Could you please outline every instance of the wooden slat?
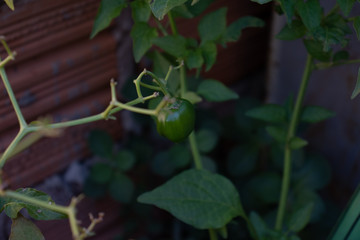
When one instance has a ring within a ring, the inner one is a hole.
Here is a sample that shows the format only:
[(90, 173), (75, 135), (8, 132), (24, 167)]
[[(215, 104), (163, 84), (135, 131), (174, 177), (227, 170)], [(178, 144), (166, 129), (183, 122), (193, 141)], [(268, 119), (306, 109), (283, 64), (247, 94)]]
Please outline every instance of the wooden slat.
[[(97, 122), (68, 128), (64, 130), (61, 136), (57, 138), (44, 138), (19, 155), (8, 161), (4, 168), (4, 178), (9, 185), (14, 188), (31, 185), (63, 169), (74, 160), (83, 158), (89, 154), (86, 141), (86, 134), (90, 129), (99, 128), (103, 129), (110, 133), (113, 137), (118, 138), (122, 135), (122, 126), (120, 120), (112, 120), (106, 121), (102, 120)], [(52, 116), (62, 121), (75, 119), (93, 114), (99, 113), (104, 110), (110, 100), (108, 88), (80, 100), (70, 106), (65, 106), (53, 112)]]
[[(99, 2), (95, 0), (69, 1), (65, 1), (62, 4), (58, 1), (41, 1), (39, 0), (27, 5), (17, 7), (16, 11), (10, 12), (6, 9), (1, 9), (0, 14), (5, 21), (0, 21), (0, 35), (5, 35), (11, 48), (17, 49), (18, 55), (15, 62), (11, 62), (9, 65), (15, 64), (35, 56), (69, 43), (83, 37), (89, 37), (94, 19), (98, 8)], [(5, 51), (1, 47), (0, 52), (1, 57), (5, 55)]]
[[(38, 95), (34, 92), (32, 93), (36, 101), (28, 106), (22, 109), (23, 114), (29, 122), (46, 113), (50, 114), (52, 109), (68, 103), (71, 103), (84, 96), (92, 92), (105, 87), (109, 85), (109, 80), (118, 74), (115, 67), (112, 63), (115, 61), (115, 57), (108, 57), (105, 62), (105, 64), (97, 68), (92, 68), (91, 70), (92, 65), (85, 71), (70, 75), (70, 80), (65, 79), (67, 74), (61, 79), (64, 80), (57, 85), (51, 86), (49, 88), (45, 89)], [(16, 120), (16, 116), (9, 105), (10, 110), (6, 113), (2, 115), (0, 119), (2, 123), (1, 129), (5, 129), (17, 125)], [(51, 92), (49, 93), (43, 92), (47, 90)], [(99, 63), (103, 62), (101, 58)]]

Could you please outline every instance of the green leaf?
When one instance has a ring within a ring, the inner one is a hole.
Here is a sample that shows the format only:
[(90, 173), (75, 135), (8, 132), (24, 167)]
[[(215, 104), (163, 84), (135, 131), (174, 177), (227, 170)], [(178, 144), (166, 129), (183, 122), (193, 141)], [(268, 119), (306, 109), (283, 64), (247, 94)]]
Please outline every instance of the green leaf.
[(206, 43), (201, 45), (201, 49), (204, 60), (206, 67), (206, 71), (210, 70), (211, 68), (214, 64), (216, 60), (217, 54), (217, 48), (215, 43), (213, 42), (206, 42)]
[(289, 147), (293, 150), (299, 149), (307, 145), (308, 143), (307, 141), (303, 139), (298, 137), (295, 137), (291, 139), (289, 143)]
[(19, 216), (13, 219), (12, 220), (11, 231), (10, 235), (9, 240), (45, 240), (45, 239), (41, 232), (35, 224), (31, 221), (27, 219), (20, 214)]
[(90, 38), (91, 38), (95, 37), (98, 33), (110, 25), (111, 21), (116, 17), (120, 15), (123, 9), (127, 6), (126, 1), (127, 0), (102, 0), (96, 17), (94, 23), (91, 34)]
[(233, 176), (244, 176), (252, 172), (255, 168), (257, 162), (258, 156), (258, 151), (246, 148), (242, 146), (238, 146), (234, 148), (229, 152), (229, 153), (227, 161), (227, 171), (228, 169), (230, 175)]
[(337, 0), (337, 2), (340, 8), (346, 17), (347, 16), (350, 14), (350, 13), (352, 9), (355, 2), (355, 0)]
[(289, 239), (287, 240), (301, 240), (301, 238), (299, 236), (295, 235), (291, 235)]
[(304, 186), (305, 188), (312, 189), (316, 190), (324, 188), (330, 181), (331, 177), (331, 168), (328, 161), (322, 157), (314, 155), (309, 155), (306, 159), (304, 164), (293, 173), (293, 181), (298, 185)]
[(250, 27), (263, 27), (265, 23), (264, 22), (264, 21), (258, 18), (250, 16), (246, 16), (237, 20), (230, 24), (226, 31), (226, 37), (225, 37), (227, 42), (233, 42), (238, 41), (241, 35), (243, 29)]
[(187, 55), (185, 59), (185, 62), (187, 66), (189, 69), (200, 68), (204, 63), (204, 59), (202, 55), (201, 49), (198, 48), (194, 50), (187, 51)]
[(184, 37), (177, 35), (169, 35), (163, 37), (154, 39), (153, 43), (171, 55), (177, 58), (179, 58), (183, 56), (186, 50), (186, 40)]
[(171, 162), (169, 154), (169, 151), (165, 151), (161, 152), (156, 155), (155, 156), (152, 161), (151, 166), (153, 172), (158, 175), (167, 177), (171, 176), (176, 169), (175, 170), (175, 165)]
[(84, 191), (85, 195), (91, 198), (98, 199), (106, 195), (106, 186), (108, 185), (96, 183), (97, 182), (93, 181), (89, 176), (85, 181), (83, 188), (83, 193)]
[(216, 229), (217, 233), (224, 239), (228, 239), (228, 233), (226, 225), (221, 228), (219, 229)]
[(158, 34), (155, 28), (152, 28), (146, 23), (139, 22), (134, 24), (132, 29), (131, 32), (131, 36), (133, 40), (133, 52), (136, 63), (137, 61), (138, 63), (145, 53), (149, 50), (152, 45), (155, 38), (157, 38)]
[(250, 215), (250, 221), (252, 224), (256, 233), (257, 237), (259, 240), (263, 240), (268, 239), (268, 234), (270, 230), (266, 223), (263, 220), (256, 212), (251, 212)]
[(175, 7), (179, 6), (186, 2), (188, 0), (153, 0), (150, 4), (151, 11), (152, 11), (156, 18), (157, 18), (160, 20), (162, 20), (165, 15), (171, 10)]
[(110, 196), (115, 200), (120, 202), (123, 203), (130, 203), (132, 199), (135, 187), (131, 179), (129, 179), (126, 175), (122, 174), (117, 174), (111, 181), (108, 188)]
[(314, 205), (313, 203), (309, 203), (304, 206), (296, 211), (291, 217), (289, 223), (289, 230), (294, 232), (298, 232), (302, 230), (309, 222), (310, 221), (312, 212)]
[(14, 5), (13, 0), (4, 0), (7, 5), (10, 9), (14, 11)]
[(352, 240), (355, 240), (360, 238), (360, 231), (359, 233), (360, 225), (359, 219), (360, 211), (360, 187), (358, 186), (350, 200), (346, 208), (342, 214), (341, 215), (336, 225), (333, 229), (329, 238), (327, 239), (331, 240), (346, 239)]
[(316, 28), (320, 25), (322, 16), (322, 9), (318, 0), (309, 0), (305, 2), (302, 0), (298, 1), (297, 2), (297, 9), (302, 20), (307, 29), (312, 30)]
[(207, 101), (214, 102), (219, 102), (231, 100), (236, 99), (238, 99), (238, 94), (233, 91), (227, 87), (222, 83), (216, 80), (208, 79), (210, 80), (206, 80), (202, 81), (198, 87), (197, 93), (204, 97)]
[(256, 234), (256, 236), (253, 235), (253, 239), (264, 240), (290, 240), (287, 235), (289, 234), (285, 233), (278, 232), (269, 228), (265, 221), (255, 212), (251, 212), (250, 215), (250, 221)]
[(277, 173), (273, 172), (267, 172), (265, 173), (259, 174), (252, 178), (248, 183), (248, 188), (249, 190), (255, 197), (257, 199), (264, 203), (268, 204), (277, 203), (280, 194), (281, 178)]
[(228, 223), (235, 217), (240, 216), (244, 216), (244, 212), (241, 204), (239, 195), (233, 184), (226, 178), (220, 175), (211, 173), (205, 170), (192, 169), (183, 172), (171, 179), (166, 183), (149, 192), (142, 194), (138, 199), (139, 202), (154, 205), (169, 212), (177, 218), (186, 223), (198, 229), (220, 228)]
[(201, 160), (203, 167), (203, 169), (213, 173), (216, 173), (217, 169), (217, 165), (215, 161), (209, 157), (205, 155), (203, 155), (202, 157), (201, 155)]
[(321, 42), (320, 41), (304, 39), (303, 41), (306, 48), (309, 54), (316, 59), (320, 60), (325, 62), (330, 60), (331, 56), (331, 52), (329, 50), (328, 52), (324, 51), (323, 50), (323, 46)]
[(196, 93), (191, 91), (187, 91), (184, 95), (183, 93), (182, 99), (183, 98), (189, 101), (193, 104), (194, 104), (198, 103), (202, 101), (202, 98)]
[(265, 4), (270, 2), (273, 0), (252, 0), (250, 1), (255, 2), (259, 4)]
[(323, 201), (316, 191), (306, 186), (300, 186), (296, 188), (294, 192), (294, 196), (292, 197), (293, 201), (293, 208), (296, 209), (300, 208), (309, 203), (313, 203), (314, 205), (313, 210), (311, 216), (311, 222), (318, 221), (322, 219), (325, 209), (324, 203)]
[(8, 217), (13, 219), (17, 217), (19, 213), (19, 211), (25, 207), (25, 204), (23, 204), (16, 202), (8, 202), (4, 207), (4, 211), (5, 213)]
[(267, 126), (266, 128), (266, 132), (278, 142), (280, 143), (284, 143), (286, 141), (287, 133), (286, 129), (284, 127), (276, 126)]
[(355, 17), (353, 23), (353, 27), (356, 33), (358, 40), (360, 40), (360, 16), (356, 16), (358, 17)]
[(175, 168), (181, 168), (185, 167), (189, 165), (191, 161), (191, 153), (187, 146), (180, 144), (175, 144), (170, 148), (168, 152), (169, 156), (169, 161), (171, 161)]
[(104, 184), (110, 181), (113, 171), (112, 167), (105, 163), (97, 163), (93, 165), (90, 172), (90, 178), (95, 182), (100, 184)]
[(148, 2), (147, 0), (134, 0), (136, 1), (132, 1), (130, 4), (132, 11), (132, 17), (135, 23), (136, 22), (146, 22), (149, 20), (151, 13), (151, 11), (149, 7)]
[(325, 108), (318, 106), (306, 106), (303, 110), (302, 114), (301, 115), (301, 121), (305, 122), (314, 123), (320, 122), (335, 116), (335, 113)]
[(294, 15), (295, 11), (295, 7), (296, 1), (292, 0), (279, 0), (280, 4), (282, 9), (285, 14), (288, 24), (290, 24), (292, 23), (292, 19)]
[(222, 36), (226, 33), (226, 15), (227, 9), (225, 8), (221, 8), (217, 10), (208, 14), (202, 18), (198, 26), (199, 35), (201, 39), (204, 43), (208, 41), (216, 41), (220, 40)]
[(322, 24), (314, 30), (312, 34), (316, 40), (322, 42), (324, 52), (325, 51), (329, 51), (333, 45), (340, 44), (341, 47), (345, 47), (348, 42), (347, 34), (352, 34), (351, 28), (349, 27), (347, 21), (349, 21), (339, 14), (335, 12), (326, 16), (323, 20)]
[(191, 1), (187, 1), (185, 4), (188, 10), (195, 16), (197, 16), (204, 12), (214, 0), (202, 0), (195, 4), (190, 4), (192, 3)]
[[(170, 66), (172, 65), (170, 61), (162, 54), (158, 51), (152, 51), (147, 55), (153, 62), (153, 71), (157, 76), (161, 76), (164, 78), (166, 75)], [(175, 95), (176, 94), (178, 89), (179, 89), (180, 80), (180, 76), (179, 71), (172, 71), (171, 75), (170, 76), (171, 80), (167, 82), (166, 86), (169, 91), (173, 94)]]
[(95, 130), (91, 131), (87, 140), (88, 140), (88, 144), (91, 151), (94, 154), (107, 159), (111, 158), (113, 149), (113, 141), (111, 137), (107, 132), (100, 130)]
[(123, 151), (119, 151), (116, 155), (115, 153), (114, 159), (116, 162), (117, 167), (123, 171), (127, 171), (131, 169), (134, 165), (136, 161), (135, 155), (130, 151), (125, 150), (121, 150)]
[[(7, 197), (3, 208), (6, 214), (11, 218), (16, 217), (21, 209), (25, 208), (31, 217), (37, 220), (48, 220), (61, 219), (66, 217), (65, 215), (47, 209), (19, 200), (14, 199)], [(40, 200), (49, 204), (55, 204), (51, 197), (44, 193), (35, 189), (29, 188), (20, 188), (15, 191), (22, 194), (25, 196), (30, 197), (37, 200)]]
[(354, 99), (360, 92), (360, 69), (359, 67), (358, 73), (356, 85), (354, 89), (352, 94), (351, 99)]
[(194, 17), (194, 16), (189, 10), (185, 4), (178, 6), (174, 8), (173, 8), (171, 12), (172, 12), (174, 18), (178, 17), (187, 18), (189, 19)]
[(306, 29), (302, 22), (299, 20), (294, 20), (291, 25), (287, 24), (283, 27), (281, 31), (276, 35), (276, 38), (282, 40), (294, 40), (303, 37), (306, 33), (307, 30)]
[(345, 50), (341, 50), (337, 52), (336, 52), (333, 57), (333, 62), (337, 62), (345, 60), (348, 60), (349, 58), (349, 52)]
[(245, 115), (249, 117), (268, 122), (277, 123), (282, 123), (286, 121), (286, 112), (285, 108), (279, 105), (275, 104), (267, 104), (247, 111)]
[(193, 5), (197, 4), (200, 0), (192, 0), (191, 5)]
[(202, 129), (197, 132), (196, 137), (197, 142), (199, 151), (202, 152), (206, 153), (211, 151), (215, 147), (218, 140), (218, 138), (217, 134), (213, 131), (205, 129)]

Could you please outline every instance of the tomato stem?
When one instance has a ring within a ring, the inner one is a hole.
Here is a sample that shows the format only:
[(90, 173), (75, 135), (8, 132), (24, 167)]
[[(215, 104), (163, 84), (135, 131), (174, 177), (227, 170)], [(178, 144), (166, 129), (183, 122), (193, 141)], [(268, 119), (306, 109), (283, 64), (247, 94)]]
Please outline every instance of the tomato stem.
[(209, 231), (209, 236), (210, 240), (217, 240), (218, 239), (216, 231), (214, 229), (210, 228)]
[(193, 158), (194, 160), (195, 168), (201, 170), (199, 169), (203, 169), (202, 161), (201, 160), (201, 156), (198, 150), (198, 146), (197, 145), (195, 132), (193, 131), (189, 136), (189, 140), (192, 153)]
[(186, 77), (186, 72), (185, 67), (183, 64), (180, 68), (180, 96), (183, 97), (185, 96), (187, 90)]
[(70, 206), (62, 206), (54, 204), (53, 203), (40, 200), (25, 195), (18, 192), (7, 190), (9, 191), (5, 191), (1, 192), (1, 195), (7, 197), (22, 201), (43, 208), (56, 212), (61, 213), (68, 216), (70, 226), (73, 236), (74, 239), (82, 239), (86, 236), (80, 235), (80, 233), (79, 228), (76, 217), (76, 205), (79, 201), (81, 197), (75, 198), (74, 197), (69, 205)]
[(21, 128), (23, 128), (27, 126), (27, 124), (21, 111), (17, 101), (14, 93), (7, 77), (4, 67), (7, 62), (14, 59), (15, 54), (11, 52), (11, 51), (3, 37), (1, 37), (0, 40), (2, 44), (6, 50), (8, 54), (8, 56), (2, 62), (0, 57), (0, 75), (2, 79), (7, 92), (14, 109), (15, 112), (19, 123)]
[(168, 20), (169, 18), (170, 25), (173, 35), (178, 35), (178, 31), (176, 25), (176, 24), (172, 15), (171, 11), (169, 11), (167, 15), (168, 15)]
[[(101, 113), (86, 117), (74, 120), (50, 124), (37, 125), (31, 124), (27, 125), (24, 119), (20, 109), (18, 106), (15, 98), (15, 108), (17, 108), (19, 112), (20, 119), (23, 119), (24, 123), (22, 125), (20, 122), (20, 129), (17, 135), (6, 149), (3, 154), (0, 155), (0, 170), (9, 158), (15, 155), (38, 140), (42, 137), (47, 135), (42, 134), (40, 131), (44, 129), (55, 129), (69, 127), (88, 123), (100, 120), (108, 119), (111, 115), (124, 109), (144, 114), (151, 115), (157, 115), (159, 110), (150, 110), (134, 107), (132, 106), (154, 98), (158, 96), (158, 93), (154, 93), (151, 95), (144, 97), (139, 97), (136, 99), (127, 103), (121, 103), (116, 100), (115, 83), (112, 79), (111, 84), (111, 90), (112, 100), (106, 109)], [(28, 138), (22, 141), (25, 136), (32, 132), (39, 133), (30, 138)], [(12, 90), (8, 95), (14, 97)], [(4, 68), (0, 68), (1, 71), (5, 72)], [(5, 81), (3, 82), (8, 82), (5, 74)]]
[(275, 228), (277, 230), (282, 230), (283, 221), (285, 214), (286, 207), (288, 195), (290, 184), (291, 171), (292, 159), (292, 150), (289, 145), (290, 141), (295, 135), (298, 123), (302, 105), (304, 97), (310, 76), (313, 69), (313, 60), (310, 54), (307, 57), (306, 64), (298, 94), (292, 114), (289, 127), (288, 129), (286, 142), (284, 152), (284, 166), (282, 184), (279, 203), (279, 207), (277, 213), (276, 223)]
[(169, 93), (166, 87), (166, 82), (163, 80), (159, 78), (153, 73), (152, 72), (145, 69), (146, 70), (144, 70), (146, 74), (152, 77), (157, 84), (158, 84), (161, 89), (161, 90), (164, 94), (165, 95), (169, 95)]

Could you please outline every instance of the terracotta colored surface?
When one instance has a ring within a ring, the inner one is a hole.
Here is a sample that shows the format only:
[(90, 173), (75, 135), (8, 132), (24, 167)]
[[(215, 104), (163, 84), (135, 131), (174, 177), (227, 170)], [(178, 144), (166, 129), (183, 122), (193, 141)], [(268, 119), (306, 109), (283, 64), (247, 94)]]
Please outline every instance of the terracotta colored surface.
[[(11, 49), (18, 53), (16, 60), (6, 66), (7, 74), (24, 115), (28, 123), (42, 116), (49, 116), (56, 122), (76, 119), (103, 112), (110, 100), (110, 89), (109, 82), (111, 78), (115, 78), (120, 74), (117, 70), (117, 43), (109, 31), (103, 33), (92, 40), (88, 39), (99, 3), (97, 0), (82, 0), (78, 1), (62, 0), (30, 0), (16, 4), (16, 12), (11, 12), (5, 7), (0, 8), (0, 35), (5, 35)], [(90, 154), (86, 141), (88, 132), (92, 129), (97, 128), (105, 130), (118, 140), (122, 135), (122, 124), (120, 120), (101, 121), (64, 129), (58, 138), (43, 138), (26, 150), (7, 162), (3, 171), (5, 183), (11, 188), (31, 186), (64, 169), (73, 161), (86, 158)], [(79, 219), (83, 220), (84, 226), (89, 224), (88, 213), (105, 212), (106, 216), (103, 222), (97, 226), (97, 231), (106, 231), (114, 236), (118, 229), (107, 231), (109, 226), (113, 226), (118, 216), (117, 212), (118, 204), (109, 200), (97, 202), (86, 198), (79, 206)], [(10, 102), (2, 84), (0, 86), (0, 152), (4, 151), (18, 130), (18, 124)], [(71, 239), (69, 224), (65, 221), (37, 221), (46, 239)], [(0, 47), (0, 55), (4, 57), (4, 49)]]
[[(110, 93), (109, 80), (118, 75), (116, 67), (116, 43), (110, 32), (105, 32), (93, 40), (88, 39), (99, 2), (95, 0), (67, 1), (50, 1), (38, 0), (18, 4), (14, 13), (3, 6), (0, 10), (0, 35), (5, 35), (12, 50), (17, 51), (18, 55), (14, 61), (6, 67), (9, 79), (24, 115), (28, 123), (42, 116), (51, 116), (55, 122), (75, 119), (98, 113), (104, 110), (110, 100)], [(86, 144), (86, 133), (91, 129), (96, 127), (107, 129), (117, 138), (121, 136), (121, 124), (117, 121), (104, 121), (93, 124), (89, 124), (66, 129), (60, 138), (52, 139), (42, 139), (27, 150), (14, 158), (5, 165), (4, 174), (6, 180), (11, 187), (28, 186), (42, 180), (64, 168), (74, 160), (83, 158), (89, 153)], [(4, 150), (17, 132), (18, 124), (10, 102), (6, 95), (4, 87), (0, 83), (0, 153)]]

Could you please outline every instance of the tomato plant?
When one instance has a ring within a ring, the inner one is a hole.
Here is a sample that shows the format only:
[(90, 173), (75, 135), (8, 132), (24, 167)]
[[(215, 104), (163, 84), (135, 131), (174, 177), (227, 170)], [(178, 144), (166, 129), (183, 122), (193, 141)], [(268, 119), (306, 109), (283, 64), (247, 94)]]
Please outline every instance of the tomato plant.
[[(22, 113), (3, 67), (16, 57), (2, 36), (0, 40), (8, 55), (0, 64), (0, 74), (19, 122), (19, 132), (0, 158), (0, 169), (13, 156), (33, 143), (40, 137), (57, 135), (56, 129), (74, 126), (100, 120), (112, 119), (117, 112), (125, 110), (154, 117), (158, 133), (174, 142), (189, 141), (178, 145), (162, 155), (176, 160), (177, 170), (183, 170), (165, 183), (150, 191), (142, 193), (137, 200), (141, 203), (150, 204), (167, 211), (179, 220), (200, 230), (207, 230), (210, 239), (227, 238), (231, 224), (241, 218), (246, 229), (244, 234), (245, 238), (261, 239), (280, 239), (297, 240), (310, 222), (315, 221), (322, 207), (318, 191), (328, 183), (328, 174), (324, 172), (320, 181), (316, 170), (327, 168), (324, 160), (304, 153), (304, 147), (308, 144), (299, 131), (299, 123), (315, 123), (333, 116), (332, 112), (317, 106), (302, 106), (307, 86), (314, 71), (339, 65), (359, 63), (360, 59), (350, 59), (343, 49), (348, 43), (347, 38), (351, 32), (349, 22), (359, 36), (360, 29), (360, 16), (348, 17), (356, 1), (340, 0), (326, 13), (318, 0), (297, 1), (273, 0), (252, 0), (261, 4), (273, 2), (278, 13), (286, 15), (286, 24), (276, 37), (283, 40), (301, 39), (308, 54), (301, 82), (295, 101), (290, 100), (283, 105), (275, 104), (256, 105), (237, 115), (238, 120), (234, 132), (239, 135), (235, 130), (248, 135), (249, 142), (253, 141), (252, 147), (244, 143), (234, 148), (229, 155), (229, 175), (244, 177), (254, 172), (264, 142), (271, 145), (271, 160), (277, 161), (279, 152), (282, 160), (274, 163), (275, 167), (245, 180), (247, 185), (238, 187), (228, 177), (209, 171), (206, 163), (209, 158), (208, 153), (215, 148), (217, 132), (196, 129), (194, 104), (202, 102), (222, 102), (238, 99), (238, 94), (220, 82), (213, 79), (203, 79), (198, 76), (202, 70), (208, 71), (215, 64), (219, 45), (226, 46), (227, 43), (237, 41), (246, 27), (264, 27), (264, 21), (247, 15), (228, 24), (226, 8), (219, 8), (209, 13), (201, 15), (213, 0), (133, 0), (102, 0), (94, 24), (91, 37), (95, 36), (110, 24), (112, 19), (120, 15), (123, 10), (130, 6), (134, 23), (130, 34), (133, 40), (133, 52), (136, 63), (146, 56), (153, 62), (152, 71), (145, 69), (134, 79), (136, 98), (126, 103), (118, 101), (114, 79), (110, 83), (111, 102), (101, 113), (81, 119), (57, 123), (42, 121), (27, 122)], [(46, 194), (30, 188), (13, 191), (2, 187), (0, 191), (1, 209), (14, 221), (12, 240), (23, 239), (21, 226), (32, 229), (31, 239), (41, 239), (41, 234), (33, 224), (21, 215), (20, 210), (26, 208), (31, 218), (48, 220), (68, 217), (74, 240), (88, 238), (96, 223), (102, 220), (102, 214), (97, 218), (91, 217), (91, 225), (86, 228), (80, 227), (75, 214), (79, 198), (74, 198), (69, 206), (58, 206)], [(130, 202), (134, 187), (132, 181), (122, 173), (134, 165), (133, 154), (123, 151), (118, 159), (111, 151), (99, 152), (111, 160), (108, 164), (99, 164), (92, 169), (91, 178), (102, 187), (110, 183), (110, 195), (124, 202)], [(351, 212), (359, 213), (360, 209), (356, 204), (360, 192), (356, 192), (353, 201), (332, 233), (329, 239), (359, 239), (358, 231), (353, 229), (358, 223)], [(197, 39), (179, 33), (175, 19), (199, 17)], [(159, 97), (165, 95), (153, 108), (147, 109), (136, 105)], [(197, 83), (191, 82), (187, 74), (188, 70), (195, 70)], [(194, 168), (184, 170), (188, 166), (189, 150), (191, 154)], [(126, 194), (115, 191), (119, 186), (132, 190)], [(360, 92), (359, 80), (351, 97), (355, 98)], [(8, 6), (14, 9), (13, 0), (5, 0)], [(115, 168), (110, 168), (119, 159), (123, 159)], [(144, 89), (152, 92), (144, 96)], [(28, 134), (33, 137), (23, 141)], [(186, 153), (176, 159), (178, 153)]]

